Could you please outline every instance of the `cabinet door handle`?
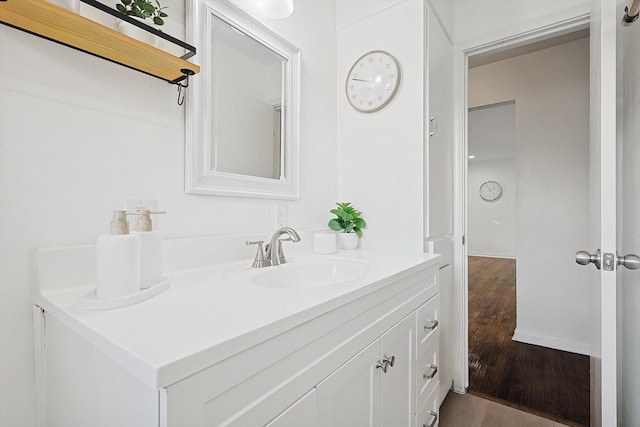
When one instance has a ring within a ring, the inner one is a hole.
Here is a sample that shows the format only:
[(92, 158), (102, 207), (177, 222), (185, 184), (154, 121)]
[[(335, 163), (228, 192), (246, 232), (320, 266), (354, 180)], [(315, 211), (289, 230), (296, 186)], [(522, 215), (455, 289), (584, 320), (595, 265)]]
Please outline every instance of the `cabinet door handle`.
[(432, 411), (428, 411), (429, 414), (433, 417), (432, 421), (428, 424), (425, 424), (423, 423), (422, 427), (434, 427), (438, 419), (438, 415), (437, 413)]
[(384, 372), (382, 373), (386, 373), (388, 368), (387, 369), (388, 365), (387, 361), (382, 361), (384, 362), (378, 361), (377, 360), (376, 367), (378, 369), (380, 369)]
[(439, 323), (438, 320), (433, 319), (431, 320), (426, 321), (430, 323), (430, 324), (424, 326), (424, 330), (428, 331), (433, 330), (437, 327)]
[(431, 379), (435, 376), (438, 371), (438, 367), (434, 365), (430, 364), (427, 364), (427, 366), (431, 371), (428, 373), (423, 374), (423, 379)]
[(383, 360), (383, 362), (391, 366), (392, 368), (395, 364), (395, 357), (393, 354), (390, 359), (388, 356), (384, 355)]

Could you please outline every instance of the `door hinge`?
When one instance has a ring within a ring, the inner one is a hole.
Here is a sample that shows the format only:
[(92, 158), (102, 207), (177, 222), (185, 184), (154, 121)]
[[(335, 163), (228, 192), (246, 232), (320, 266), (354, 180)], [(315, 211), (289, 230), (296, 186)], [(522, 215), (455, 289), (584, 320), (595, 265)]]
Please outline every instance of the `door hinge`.
[(462, 245), (465, 245), (466, 243), (466, 235), (463, 235), (462, 238)]

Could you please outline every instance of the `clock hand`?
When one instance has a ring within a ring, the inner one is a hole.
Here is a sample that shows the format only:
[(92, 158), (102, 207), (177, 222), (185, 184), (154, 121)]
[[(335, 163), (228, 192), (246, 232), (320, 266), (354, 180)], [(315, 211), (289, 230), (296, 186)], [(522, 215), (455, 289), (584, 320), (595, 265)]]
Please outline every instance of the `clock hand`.
[(359, 81), (366, 82), (370, 82), (371, 84), (372, 80), (368, 79), (361, 79), (357, 78), (353, 78), (350, 80)]

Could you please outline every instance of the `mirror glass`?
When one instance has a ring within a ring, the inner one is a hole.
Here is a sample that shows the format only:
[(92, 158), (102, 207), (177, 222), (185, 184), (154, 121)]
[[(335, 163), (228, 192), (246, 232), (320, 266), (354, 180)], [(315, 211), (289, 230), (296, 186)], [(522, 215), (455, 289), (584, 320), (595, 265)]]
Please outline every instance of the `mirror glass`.
[(213, 27), (211, 43), (212, 49), (211, 89), (212, 109), (211, 123), (212, 137), (215, 142), (211, 160), (217, 171), (267, 178), (281, 179), (281, 164), (283, 88), (282, 81), (285, 71), (286, 59), (230, 25), (218, 18), (213, 18)]
[(298, 146), (299, 50), (228, 1), (216, 0), (198, 0), (198, 7), (206, 13), (190, 12), (190, 37), (200, 40), (197, 58), (203, 58), (202, 71), (194, 80), (187, 106), (187, 143), (186, 188), (189, 193), (268, 198), (292, 199), (298, 197)]

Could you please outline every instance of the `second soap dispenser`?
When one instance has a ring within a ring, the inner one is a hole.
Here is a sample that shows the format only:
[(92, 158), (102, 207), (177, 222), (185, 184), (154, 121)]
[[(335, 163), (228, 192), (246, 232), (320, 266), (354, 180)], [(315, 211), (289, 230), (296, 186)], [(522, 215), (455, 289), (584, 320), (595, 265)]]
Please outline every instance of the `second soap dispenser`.
[(135, 234), (140, 237), (140, 285), (141, 289), (146, 289), (158, 284), (165, 279), (162, 274), (162, 236), (159, 232), (153, 231), (151, 214), (164, 214), (167, 212), (152, 212), (149, 210), (143, 210), (137, 213), (139, 216), (136, 222), (136, 230)]

